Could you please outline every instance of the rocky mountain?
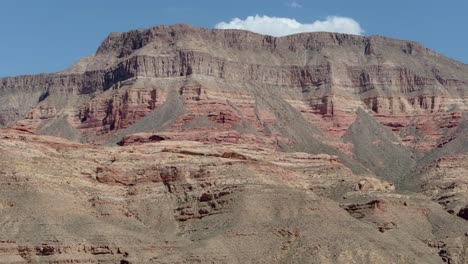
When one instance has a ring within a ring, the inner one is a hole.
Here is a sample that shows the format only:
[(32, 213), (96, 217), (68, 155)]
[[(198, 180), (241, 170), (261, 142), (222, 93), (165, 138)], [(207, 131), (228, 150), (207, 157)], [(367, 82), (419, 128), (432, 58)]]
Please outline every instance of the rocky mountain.
[(0, 177), (0, 221), (3, 225), (0, 237), (0, 259), (7, 263), (35, 262), (184, 263), (200, 262), (225, 263), (444, 263), (468, 263), (468, 200), (467, 153), (468, 66), (445, 57), (417, 43), (378, 36), (367, 37), (332, 33), (307, 33), (278, 38), (237, 30), (216, 30), (174, 25), (110, 34), (93, 54), (59, 73), (0, 78)]

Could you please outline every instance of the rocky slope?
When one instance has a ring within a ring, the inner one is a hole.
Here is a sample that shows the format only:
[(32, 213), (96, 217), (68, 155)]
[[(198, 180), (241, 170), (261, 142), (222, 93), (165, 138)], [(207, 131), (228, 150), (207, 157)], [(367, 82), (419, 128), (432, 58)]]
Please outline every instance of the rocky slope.
[(1, 175), (0, 212), (0, 259), (5, 263), (195, 263), (408, 263), (466, 263), (468, 239), (468, 227), (464, 219), (447, 213), (442, 206), (419, 194), (397, 194), (393, 184), (369, 176), (355, 175), (334, 156), (278, 152), (272, 149), (249, 144), (215, 143), (204, 144), (192, 141), (164, 141), (124, 147), (100, 147), (78, 144), (56, 138), (3, 130), (0, 134), (0, 151), (9, 155), (0, 155)]
[[(368, 109), (381, 123), (399, 133), (406, 144), (426, 150), (436, 146), (435, 138), (456, 128), (461, 113), (467, 109), (468, 66), (446, 58), (414, 42), (395, 40), (377, 36), (366, 37), (328, 33), (310, 33), (278, 38), (237, 30), (213, 30), (197, 28), (185, 25), (155, 27), (150, 29), (110, 34), (94, 55), (86, 58), (60, 73), (6, 78), (0, 80), (1, 105), (0, 125), (23, 124), (39, 130), (59, 117), (67, 115), (70, 124), (84, 134), (83, 140), (94, 140), (85, 136), (89, 132), (103, 134), (113, 133), (131, 125), (158, 107), (175, 91), (184, 102), (186, 113), (178, 118), (176, 124), (183, 124), (199, 117), (206, 117), (226, 128), (247, 124), (252, 131), (268, 134), (264, 127), (275, 121), (268, 108), (268, 100), (282, 101), (328, 135), (341, 136), (353, 121), (357, 107)], [(166, 129), (177, 129), (177, 125), (172, 124)], [(417, 132), (409, 131), (414, 125)]]
[(366, 37), (331, 33), (307, 33), (278, 38), (237, 30), (215, 30), (176, 25), (109, 34), (94, 55), (84, 58), (60, 73), (0, 78), (0, 128), (0, 160), (2, 228), (0, 258), (6, 262), (133, 262), (174, 263), (185, 262), (386, 263), (466, 263), (468, 190), (465, 185), (468, 144), (468, 65), (451, 60), (414, 42), (375, 36)]

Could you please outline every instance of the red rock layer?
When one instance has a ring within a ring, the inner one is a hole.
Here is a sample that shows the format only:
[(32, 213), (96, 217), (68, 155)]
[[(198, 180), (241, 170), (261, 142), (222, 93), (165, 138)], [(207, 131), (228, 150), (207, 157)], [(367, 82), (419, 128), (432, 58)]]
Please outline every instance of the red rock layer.
[[(20, 123), (35, 130), (68, 114), (72, 126), (91, 137), (93, 133), (108, 137), (120, 130), (128, 128), (149, 113), (161, 107), (171, 91), (177, 91), (183, 102), (185, 113), (166, 129), (176, 132), (186, 129), (205, 129), (209, 126), (216, 133), (220, 130), (247, 130), (251, 133), (257, 132), (267, 137), (274, 135), (278, 136), (280, 132), (270, 129), (280, 122), (278, 114), (290, 106), (302, 113), (304, 118), (332, 138), (340, 138), (354, 121), (356, 108), (362, 107), (375, 114), (376, 118), (393, 129), (406, 144), (425, 151), (438, 145), (437, 137), (451, 133), (458, 124), (455, 117), (450, 120), (445, 117), (468, 109), (467, 89), (468, 83), (466, 65), (448, 59), (414, 42), (395, 40), (378, 36), (365, 37), (330, 33), (312, 33), (276, 38), (243, 31), (199, 29), (185, 25), (163, 26), (124, 33), (113, 33), (101, 44), (96, 54), (81, 61), (63, 73), (0, 79), (0, 98), (12, 99), (0, 105), (0, 126)], [(288, 102), (289, 106), (273, 103), (272, 100)], [(144, 80), (141, 85), (135, 87), (134, 80)], [(21, 106), (13, 102), (26, 98)], [(424, 138), (422, 142), (410, 137)], [(416, 132), (411, 130), (416, 123)], [(205, 127), (198, 127), (201, 121)]]

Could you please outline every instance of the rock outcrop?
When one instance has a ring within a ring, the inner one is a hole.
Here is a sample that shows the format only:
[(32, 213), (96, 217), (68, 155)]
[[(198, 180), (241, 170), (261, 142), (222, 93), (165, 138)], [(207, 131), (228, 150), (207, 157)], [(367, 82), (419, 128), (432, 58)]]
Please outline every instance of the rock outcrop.
[(368, 37), (331, 33), (307, 33), (278, 38), (237, 30), (216, 30), (174, 25), (109, 34), (94, 54), (57, 73), (0, 78), (0, 150), (0, 263), (247, 263), (465, 263), (468, 258), (468, 195), (466, 177), (468, 145), (468, 66), (445, 57), (414, 42), (375, 36)]
[(0, 131), (0, 151), (9, 155), (0, 155), (0, 223), (0, 258), (3, 263), (84, 263), (89, 262), (132, 263), (216, 262), (227, 263), (251, 262), (266, 263), (288, 262), (381, 263), (444, 263), (462, 263), (468, 253), (466, 249), (468, 226), (463, 218), (444, 211), (442, 206), (419, 194), (398, 194), (391, 183), (380, 180), (370, 175), (363, 177), (352, 173), (336, 156), (281, 152), (254, 144), (210, 143), (165, 140), (152, 143), (119, 147), (99, 147), (74, 143), (63, 139), (10, 130)]
[[(61, 73), (7, 78), (0, 79), (0, 126), (20, 124), (31, 129), (39, 129), (63, 115), (69, 115), (69, 123), (83, 134), (81, 140), (87, 142), (104, 143), (117, 132), (130, 126), (162, 105), (172, 90), (177, 91), (186, 106), (186, 113), (165, 130), (176, 130), (207, 118), (214, 122), (206, 125), (211, 126), (217, 123), (227, 130), (241, 130), (260, 133), (268, 137), (270, 133), (283, 134), (270, 126), (275, 122), (274, 111), (287, 111), (262, 105), (259, 101), (269, 95), (280, 96), (309, 122), (327, 135), (336, 138), (342, 136), (354, 121), (356, 110), (360, 107), (368, 110), (384, 125), (392, 128), (405, 144), (422, 151), (428, 151), (437, 145), (436, 138), (457, 128), (457, 119), (453, 115), (461, 115), (467, 108), (468, 66), (449, 59), (416, 43), (375, 36), (366, 37), (331, 33), (307, 33), (278, 38), (237, 30), (216, 30), (197, 28), (186, 25), (153, 27), (149, 29), (110, 34), (93, 55), (82, 60)], [(259, 93), (258, 89), (276, 91), (271, 93)], [(142, 130), (136, 132), (155, 132)]]

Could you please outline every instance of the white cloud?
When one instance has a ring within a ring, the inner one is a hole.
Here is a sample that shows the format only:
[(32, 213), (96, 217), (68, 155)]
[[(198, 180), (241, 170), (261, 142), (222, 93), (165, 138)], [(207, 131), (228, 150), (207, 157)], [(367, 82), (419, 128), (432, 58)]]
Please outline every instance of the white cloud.
[(220, 29), (238, 29), (247, 30), (261, 34), (276, 36), (283, 36), (305, 32), (317, 32), (321, 31), (343, 33), (349, 34), (362, 35), (364, 32), (359, 23), (352, 19), (347, 17), (329, 16), (324, 21), (317, 20), (309, 24), (305, 23), (305, 24), (299, 22), (294, 19), (286, 18), (263, 16), (255, 15), (257, 16), (250, 16), (243, 20), (238, 18), (234, 18), (229, 22), (221, 22), (215, 25), (215, 28)]
[(302, 8), (302, 5), (295, 1), (291, 1), (293, 2), (289, 2), (288, 5), (289, 7), (294, 8)]

